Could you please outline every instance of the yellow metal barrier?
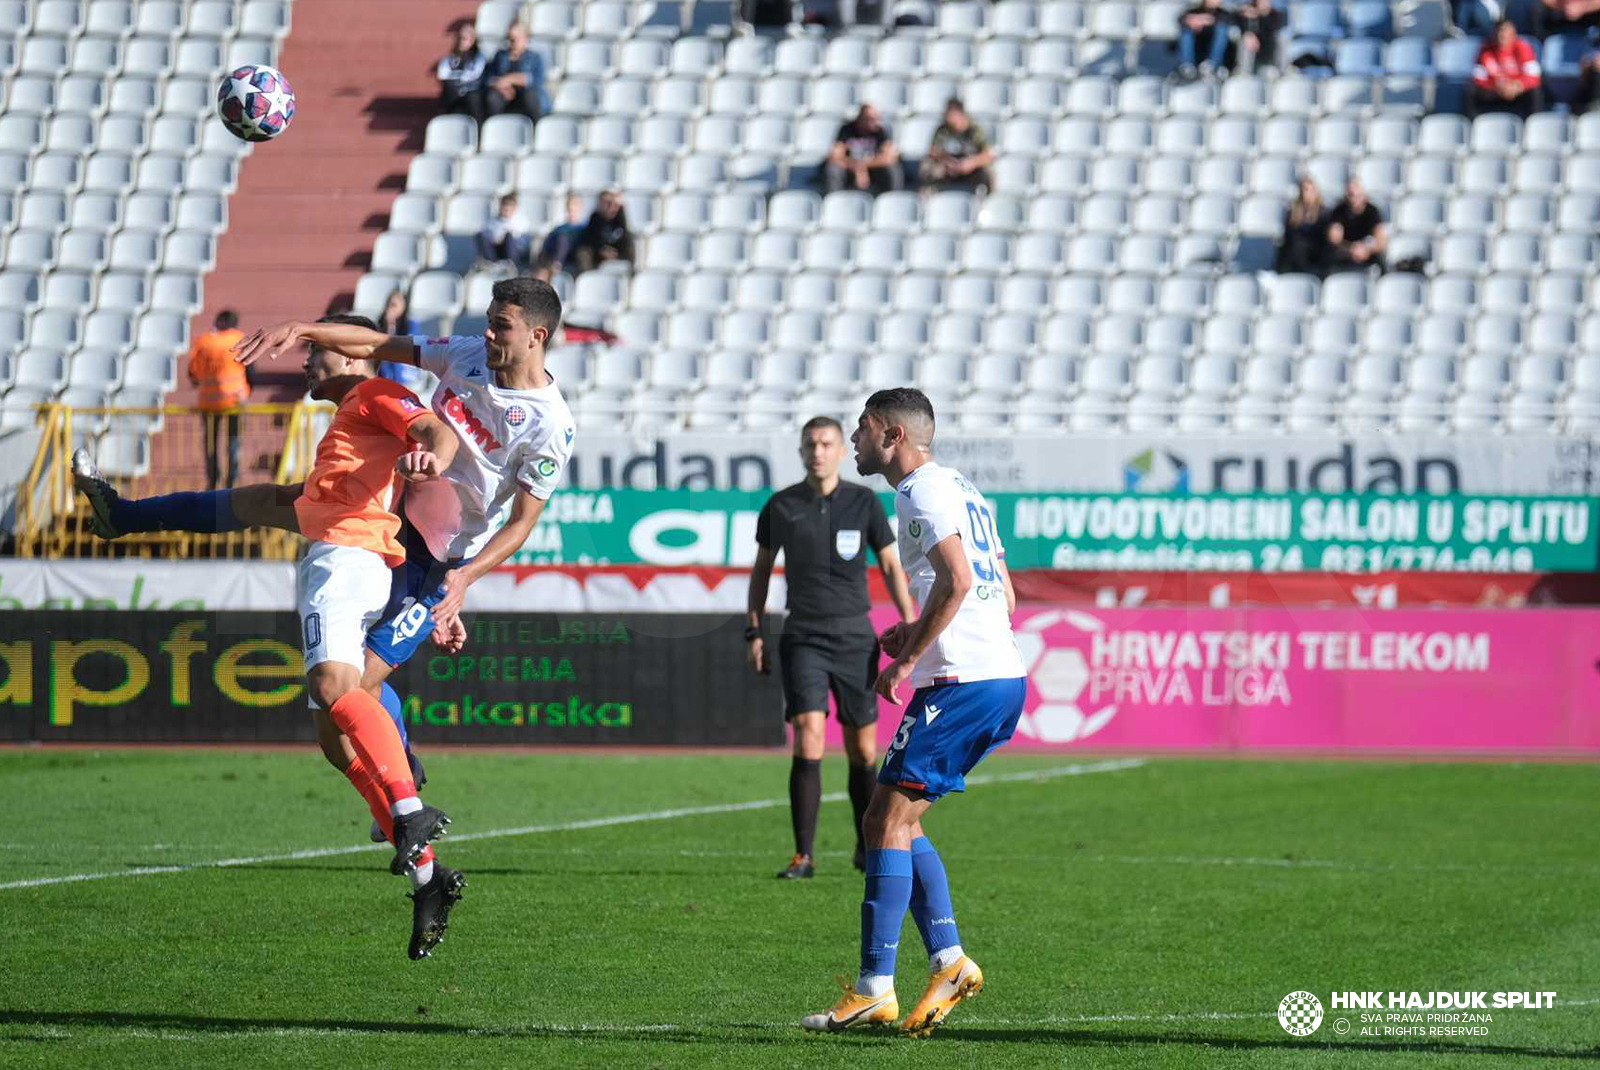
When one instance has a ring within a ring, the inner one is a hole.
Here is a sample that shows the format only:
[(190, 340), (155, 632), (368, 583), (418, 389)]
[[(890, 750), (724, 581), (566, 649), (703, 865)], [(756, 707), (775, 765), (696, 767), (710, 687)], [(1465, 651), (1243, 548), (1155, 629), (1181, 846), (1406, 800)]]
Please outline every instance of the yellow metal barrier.
[[(215, 535), (169, 532), (127, 535), (109, 543), (90, 534), (86, 501), (75, 492), (71, 478), (71, 454), (80, 445), (95, 453), (103, 434), (117, 435), (122, 442), (137, 443), (139, 434), (148, 429), (148, 451), (118, 472), (116, 465), (104, 464), (106, 477), (124, 497), (137, 498), (206, 488), (204, 422), (199, 409), (182, 406), (144, 407), (70, 407), (52, 404), (38, 410), (43, 434), (36, 456), (18, 487), (15, 553), (25, 557), (156, 557), (294, 560), (303, 542), (298, 535), (276, 530), (251, 530)], [(240, 410), (240, 466), (235, 485), (266, 482), (293, 483), (302, 480), (311, 467), (316, 445), (334, 409), (330, 404), (303, 402), (247, 405)], [(222, 470), (226, 479), (226, 443), (219, 442)]]

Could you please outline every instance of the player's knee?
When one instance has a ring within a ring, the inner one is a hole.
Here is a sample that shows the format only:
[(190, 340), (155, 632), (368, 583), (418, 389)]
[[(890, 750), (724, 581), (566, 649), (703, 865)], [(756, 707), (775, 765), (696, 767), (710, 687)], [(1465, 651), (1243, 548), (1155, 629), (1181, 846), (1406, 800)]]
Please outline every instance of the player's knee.
[(352, 667), (330, 662), (325, 662), (312, 668), (307, 675), (308, 696), (320, 709), (329, 710), (342, 696), (358, 686), (359, 680)]

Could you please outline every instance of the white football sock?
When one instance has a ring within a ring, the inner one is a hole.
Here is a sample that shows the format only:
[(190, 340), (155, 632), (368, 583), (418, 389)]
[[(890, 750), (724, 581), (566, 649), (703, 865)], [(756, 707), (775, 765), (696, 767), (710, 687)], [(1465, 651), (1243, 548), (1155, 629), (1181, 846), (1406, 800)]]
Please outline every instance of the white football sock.
[(419, 797), (414, 795), (407, 798), (398, 800), (391, 804), (391, 815), (397, 817), (418, 811), (422, 809), (422, 804)]
[(962, 947), (958, 944), (941, 950), (930, 955), (930, 967), (933, 972), (939, 972), (948, 968), (961, 960), (965, 956)]
[(434, 862), (431, 860), (411, 870), (409, 875), (414, 890), (420, 889), (430, 882), (434, 872)]
[(858, 978), (855, 988), (858, 993), (872, 997), (881, 996), (894, 990), (894, 975), (881, 975), (861, 974)]

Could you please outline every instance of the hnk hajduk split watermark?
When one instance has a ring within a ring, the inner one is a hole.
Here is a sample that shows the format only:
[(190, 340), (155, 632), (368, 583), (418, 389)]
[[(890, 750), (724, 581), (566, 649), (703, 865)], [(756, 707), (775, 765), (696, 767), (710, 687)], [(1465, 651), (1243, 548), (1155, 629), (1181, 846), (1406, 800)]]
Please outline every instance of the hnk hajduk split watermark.
[[(1497, 1011), (1530, 1010), (1547, 1010), (1556, 1007), (1556, 991), (1389, 991), (1368, 990), (1331, 992), (1329, 1011), (1350, 1011), (1354, 1014), (1335, 1017), (1330, 1027), (1336, 1035), (1381, 1038), (1440, 1038), (1488, 1035)], [(1301, 989), (1285, 996), (1276, 1011), (1280, 1026), (1293, 1037), (1308, 1037), (1318, 1032), (1324, 1022), (1324, 1006), (1318, 995)]]

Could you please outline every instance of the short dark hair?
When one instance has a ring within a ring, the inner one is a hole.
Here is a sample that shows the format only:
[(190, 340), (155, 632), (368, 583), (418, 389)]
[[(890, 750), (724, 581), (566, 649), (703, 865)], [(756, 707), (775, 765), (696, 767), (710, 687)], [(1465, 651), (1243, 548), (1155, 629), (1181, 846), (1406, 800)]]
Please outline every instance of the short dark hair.
[(838, 432), (841, 438), (844, 438), (843, 428), (840, 422), (832, 417), (824, 415), (819, 415), (811, 418), (804, 423), (801, 429), (802, 437), (807, 433), (816, 430), (830, 428)]
[(945, 107), (945, 111), (954, 110), (966, 114), (966, 108), (961, 98), (957, 97), (952, 97), (947, 100)]
[(562, 309), (560, 297), (549, 283), (529, 276), (518, 276), (513, 278), (500, 280), (493, 285), (491, 293), (493, 301), (518, 308), (525, 323), (532, 327), (544, 327), (552, 337), (561, 323)]
[(214, 321), (215, 330), (230, 330), (237, 327), (239, 320), (237, 312), (231, 309), (224, 309), (219, 312)]
[(867, 400), (864, 406), (864, 412), (887, 424), (913, 422), (919, 417), (928, 422), (930, 437), (935, 424), (935, 414), (930, 400), (922, 391), (908, 386), (875, 391)]
[[(368, 317), (352, 313), (338, 313), (321, 316), (315, 321), (319, 323), (342, 324), (362, 327), (376, 331), (381, 329), (375, 321)], [(323, 348), (308, 342), (308, 352), (311, 357), (315, 357)], [(377, 363), (368, 359), (367, 363)]]

